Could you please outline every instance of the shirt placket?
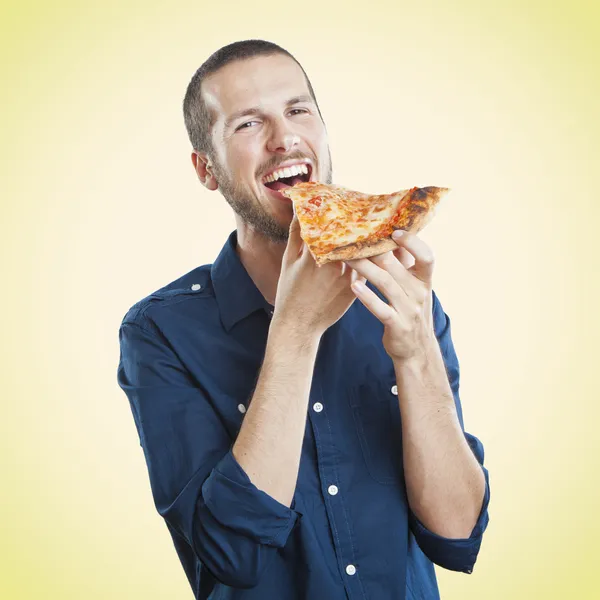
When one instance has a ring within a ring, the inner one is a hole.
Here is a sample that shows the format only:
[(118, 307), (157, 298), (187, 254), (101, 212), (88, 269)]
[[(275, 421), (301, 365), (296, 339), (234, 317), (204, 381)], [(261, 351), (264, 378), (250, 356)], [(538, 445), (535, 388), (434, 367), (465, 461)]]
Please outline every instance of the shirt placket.
[(331, 415), (333, 407), (324, 396), (316, 367), (311, 392), (309, 410), (309, 417), (315, 441), (318, 467), (321, 489), (332, 534), (338, 566), (347, 595), (350, 600), (362, 600), (367, 598), (362, 584), (358, 555), (359, 551), (346, 504), (347, 500), (342, 490), (349, 488), (343, 486), (343, 472), (340, 467), (340, 458), (335, 441), (335, 430)]

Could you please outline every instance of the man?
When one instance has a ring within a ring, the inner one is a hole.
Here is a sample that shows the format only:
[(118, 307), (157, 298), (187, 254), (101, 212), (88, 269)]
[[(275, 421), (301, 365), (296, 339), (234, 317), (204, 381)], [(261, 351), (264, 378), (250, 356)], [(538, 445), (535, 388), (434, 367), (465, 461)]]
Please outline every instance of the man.
[(433, 564), (466, 573), (472, 570), (488, 520), (489, 489), (480, 441), (464, 432), (459, 395), (459, 369), (450, 334), (450, 323), (432, 289), (433, 260), (430, 249), (415, 234), (398, 237), (398, 251), (378, 257), (317, 267), (301, 239), (291, 203), (264, 179), (280, 169), (305, 164), (311, 180), (331, 181), (332, 170), (325, 126), (310, 82), (299, 63), (283, 49), (268, 42), (253, 40), (228, 45), (213, 54), (191, 79), (184, 102), (185, 121), (193, 148), (192, 161), (199, 180), (210, 190), (219, 190), (235, 211), (237, 226), (213, 265), (200, 266), (131, 307), (120, 328), (121, 356), (117, 379), (129, 398), (146, 460), (156, 507), (166, 522), (196, 598), (261, 600), (430, 599), (439, 598)]

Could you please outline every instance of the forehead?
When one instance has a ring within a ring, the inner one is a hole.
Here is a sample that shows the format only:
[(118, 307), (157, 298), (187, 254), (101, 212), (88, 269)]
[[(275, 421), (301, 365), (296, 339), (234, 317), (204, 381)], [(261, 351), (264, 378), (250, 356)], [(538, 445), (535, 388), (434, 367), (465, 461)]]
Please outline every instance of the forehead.
[(309, 93), (308, 86), (303, 71), (295, 61), (287, 55), (277, 54), (269, 56), (260, 56), (232, 62), (210, 76), (203, 82), (202, 90), (206, 104), (217, 118), (224, 118), (237, 111), (256, 106), (267, 108), (271, 105), (283, 104), (292, 97)]

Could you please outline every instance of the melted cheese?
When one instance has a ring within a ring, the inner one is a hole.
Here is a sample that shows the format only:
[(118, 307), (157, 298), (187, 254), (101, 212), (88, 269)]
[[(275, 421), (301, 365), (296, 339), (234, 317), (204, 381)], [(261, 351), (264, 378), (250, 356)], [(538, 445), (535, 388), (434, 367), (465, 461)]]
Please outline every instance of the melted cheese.
[(300, 224), (303, 239), (318, 252), (324, 250), (324, 246), (340, 247), (361, 241), (369, 237), (393, 218), (406, 191), (386, 196), (372, 196), (348, 190), (339, 186), (310, 183), (298, 185), (283, 191), (294, 203)]
[(449, 190), (445, 188), (414, 188), (387, 195), (369, 195), (349, 190), (340, 186), (311, 182), (306, 182), (282, 190), (282, 193), (292, 200), (300, 224), (301, 236), (315, 257), (324, 257), (333, 250), (352, 244), (373, 244), (381, 239), (390, 237), (394, 229), (405, 229), (418, 231), (431, 216), (433, 209), (443, 194)]

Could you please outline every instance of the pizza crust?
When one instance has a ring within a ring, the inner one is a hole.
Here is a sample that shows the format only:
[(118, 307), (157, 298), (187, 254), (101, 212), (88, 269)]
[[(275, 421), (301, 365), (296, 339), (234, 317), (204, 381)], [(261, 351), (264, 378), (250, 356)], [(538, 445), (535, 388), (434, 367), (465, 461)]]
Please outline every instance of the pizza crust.
[(315, 257), (317, 264), (322, 265), (329, 262), (338, 261), (354, 260), (362, 258), (368, 258), (394, 250), (398, 247), (395, 241), (390, 238), (377, 240), (375, 243), (367, 244), (354, 243), (334, 250), (320, 257)]
[[(410, 189), (387, 195), (367, 195), (334, 185), (311, 182), (305, 182), (283, 190), (283, 194), (292, 200), (295, 212), (300, 222), (300, 233), (318, 266), (335, 261), (345, 261), (371, 257), (395, 250), (398, 246), (391, 237), (392, 232), (399, 229), (416, 234), (426, 226), (433, 217), (440, 199), (448, 192), (448, 188), (431, 187)], [(327, 252), (326, 247), (334, 249)]]
[[(368, 258), (389, 252), (398, 248), (397, 242), (390, 238), (385, 238), (373, 242), (353, 243), (336, 249), (324, 255), (320, 256), (313, 255), (317, 264), (320, 266), (329, 262), (355, 260), (362, 258)], [(436, 212), (438, 200), (449, 190), (441, 187), (434, 197), (429, 209), (425, 212), (414, 214), (408, 226), (401, 229), (411, 233), (418, 233), (432, 220)]]

